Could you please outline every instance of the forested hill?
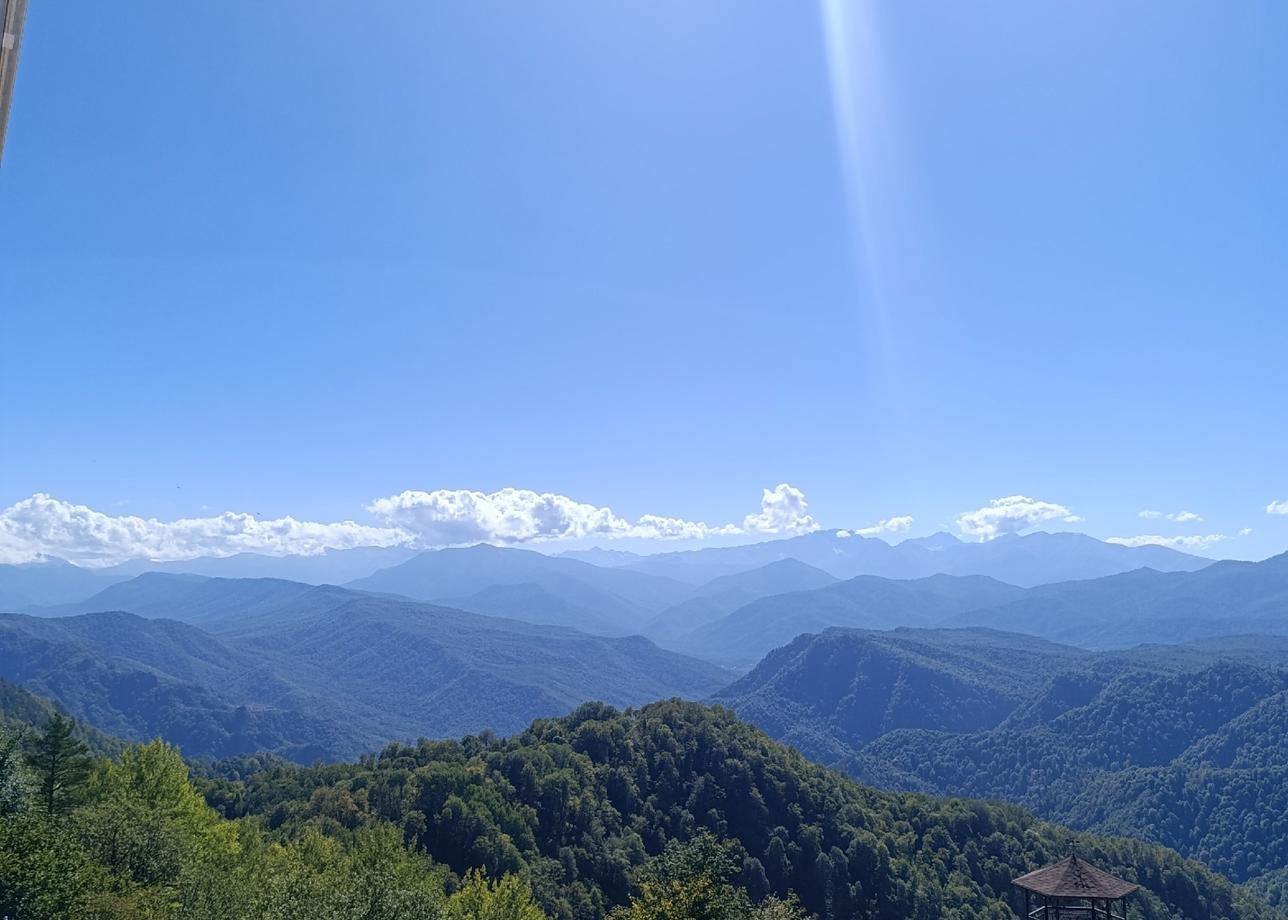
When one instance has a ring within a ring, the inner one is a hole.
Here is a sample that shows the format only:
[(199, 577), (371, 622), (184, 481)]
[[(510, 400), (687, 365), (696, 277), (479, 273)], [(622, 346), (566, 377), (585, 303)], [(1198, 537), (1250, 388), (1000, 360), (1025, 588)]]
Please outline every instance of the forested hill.
[(720, 698), (746, 718), (810, 756), (880, 787), (1000, 800), (1020, 804), (1049, 819), (1078, 828), (1149, 839), (1178, 849), (1241, 882), (1288, 866), (1288, 646), (1284, 637), (1245, 638), (1094, 654), (1029, 637), (973, 630), (832, 631), (800, 638), (769, 656), (751, 673), (722, 692)]
[[(62, 710), (52, 702), (4, 679), (0, 679), (0, 733), (21, 739), (47, 722)], [(95, 754), (106, 755), (118, 753), (126, 745), (121, 740), (102, 732), (86, 723), (77, 723), (73, 734)]]
[(482, 729), (517, 732), (538, 717), (566, 713), (589, 699), (631, 706), (673, 695), (704, 699), (726, 683), (730, 675), (716, 666), (664, 650), (639, 636), (611, 638), (327, 586), (315, 587), (271, 580), (198, 579), (156, 574), (114, 586), (111, 596), (146, 611), (148, 618), (118, 611), (51, 617), (0, 614), (0, 675), (50, 697), (78, 718), (132, 741), (161, 736), (191, 756), (219, 757), (268, 750), (303, 762), (352, 757), (395, 738), (450, 737)]
[(1129, 840), (1077, 835), (1037, 820), (1018, 808), (876, 791), (808, 761), (721, 708), (668, 700), (625, 712), (590, 703), (566, 718), (541, 720), (507, 741), (485, 736), (391, 747), (358, 763), (305, 767), (282, 765), (238, 778), (205, 782), (206, 798), (228, 817), (260, 816), (273, 834), (287, 840), (313, 827), (334, 835), (389, 821), (402, 828), (406, 838), (458, 874), (480, 865), (492, 876), (513, 872), (530, 880), (539, 903), (558, 920), (596, 920), (631, 896), (637, 867), (672, 841), (688, 840), (705, 831), (729, 843), (737, 865), (735, 880), (753, 899), (796, 892), (804, 908), (824, 920), (853, 917), (886, 920), (1010, 920), (1011, 877), (1066, 855), (1074, 844), (1084, 857), (1145, 887), (1133, 916), (1161, 920), (1279, 917), (1270, 908), (1202, 866), (1165, 849)]

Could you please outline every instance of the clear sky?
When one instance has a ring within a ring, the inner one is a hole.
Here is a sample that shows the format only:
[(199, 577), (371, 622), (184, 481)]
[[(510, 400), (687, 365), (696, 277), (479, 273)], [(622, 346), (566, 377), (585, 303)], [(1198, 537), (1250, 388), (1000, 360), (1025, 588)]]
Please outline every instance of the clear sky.
[[(0, 336), (0, 509), (38, 493), (106, 515), (170, 520), (236, 511), (271, 519), (388, 525), (371, 503), (406, 491), (531, 489), (606, 508), (630, 523), (647, 514), (724, 525), (760, 511), (762, 489), (790, 482), (821, 526), (858, 528), (910, 516), (909, 535), (958, 528), (958, 516), (1015, 494), (1059, 508), (1034, 522), (1106, 536), (1209, 537), (1208, 554), (1256, 559), (1288, 548), (1288, 514), (1267, 513), (1288, 486), (1288, 4), (812, 2), (464, 3), (138, 0), (130, 3), (32, 3), (0, 184)], [(10, 544), (45, 520), (23, 505)]]

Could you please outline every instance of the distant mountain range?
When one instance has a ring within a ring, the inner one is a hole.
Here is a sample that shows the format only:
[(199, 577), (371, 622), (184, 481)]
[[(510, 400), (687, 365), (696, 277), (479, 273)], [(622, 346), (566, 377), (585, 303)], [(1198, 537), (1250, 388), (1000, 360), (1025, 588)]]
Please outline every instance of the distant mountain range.
[(716, 695), (720, 702), (816, 760), (842, 768), (860, 780), (884, 787), (1011, 801), (1077, 828), (1141, 837), (1176, 848), (1241, 881), (1288, 866), (1288, 637), (1248, 637), (1097, 653), (990, 630), (900, 630), (881, 632), (836, 629), (799, 638), (768, 656), (752, 672)]
[(882, 540), (829, 529), (791, 538), (734, 547), (717, 547), (647, 556), (618, 566), (684, 581), (691, 566), (703, 572), (700, 581), (741, 569), (757, 567), (783, 559), (796, 559), (844, 580), (863, 574), (908, 580), (936, 574), (988, 576), (1023, 588), (1046, 583), (1092, 578), (1148, 567), (1161, 571), (1192, 571), (1209, 565), (1212, 561), (1159, 546), (1129, 547), (1100, 541), (1083, 534), (1037, 532), (1026, 535), (1006, 535), (984, 543), (966, 543), (945, 532), (892, 545)]
[[(646, 556), (619, 550), (593, 549), (542, 557), (554, 562), (539, 570), (578, 578), (655, 612), (683, 599), (682, 585), (691, 590), (719, 577), (736, 574), (786, 560), (796, 560), (841, 580), (863, 575), (908, 579), (940, 574), (988, 576), (1018, 586), (1100, 577), (1148, 566), (1159, 571), (1194, 571), (1211, 561), (1158, 546), (1126, 547), (1071, 533), (1006, 536), (984, 543), (965, 543), (946, 533), (889, 544), (877, 538), (842, 535), (844, 531), (822, 531), (801, 536), (735, 547), (718, 547)], [(149, 571), (231, 578), (270, 577), (311, 584), (348, 584), (372, 579), (398, 585), (425, 599), (465, 597), (498, 584), (540, 583), (522, 578), (519, 564), (500, 582), (461, 578), (455, 586), (442, 580), (453, 566), (409, 547), (369, 548), (330, 550), (315, 556), (269, 556), (249, 553), (176, 562), (135, 561), (104, 568), (84, 568), (53, 558), (21, 565), (0, 565), (0, 611), (82, 601), (108, 585)], [(627, 588), (633, 575), (636, 587), (650, 583), (646, 576), (660, 577), (662, 582), (651, 582), (655, 590), (641, 596)], [(616, 578), (587, 576), (586, 568), (617, 571)], [(427, 559), (394, 573), (388, 572), (423, 556)], [(449, 549), (445, 559), (455, 563), (461, 550)]]
[[(692, 588), (681, 582), (617, 567), (603, 567), (567, 558), (523, 550), (484, 545), (424, 552), (402, 563), (348, 584), (355, 590), (393, 594), (420, 600), (470, 603), (468, 598), (501, 585), (527, 585), (526, 596), (541, 598), (535, 607), (529, 607), (521, 597), (497, 596), (494, 591), (480, 600), (490, 611), (529, 619), (557, 610), (552, 598), (575, 611), (575, 620), (592, 616), (612, 634), (636, 634), (653, 613), (684, 598)], [(558, 613), (560, 625), (572, 625), (566, 611)]]
[(666, 645), (727, 616), (734, 611), (762, 598), (824, 587), (835, 583), (837, 579), (825, 571), (790, 558), (772, 562), (760, 567), (718, 577), (692, 590), (684, 599), (660, 612), (642, 627), (643, 633)]
[(1288, 553), (1258, 563), (1218, 562), (1196, 571), (1166, 573), (1144, 569), (1094, 579), (1043, 585), (1026, 589), (984, 576), (932, 576), (911, 581), (862, 576), (825, 587), (764, 597), (679, 635), (657, 636), (668, 647), (736, 667), (749, 667), (766, 653), (803, 633), (814, 633), (833, 626), (873, 629), (976, 626), (1031, 635), (1086, 648), (1123, 648), (1147, 642), (1175, 642), (1245, 633), (1288, 635)]
[(114, 576), (102, 574), (100, 570), (83, 568), (57, 558), (49, 557), (36, 562), (21, 564), (0, 564), (0, 611), (12, 611), (34, 606), (54, 605), (79, 601), (91, 596), (109, 585), (129, 577), (124, 575)]
[[(134, 741), (161, 735), (199, 758), (269, 751), (300, 762), (350, 757), (395, 739), (440, 738), (487, 730), (507, 734), (591, 700), (631, 707), (672, 696), (716, 700), (817, 760), (890, 788), (1011, 800), (1077, 827), (1149, 837), (1194, 855), (1239, 879), (1262, 879), (1269, 890), (1288, 866), (1288, 699), (1288, 554), (1256, 563), (1210, 562), (1156, 547), (1126, 548), (1074, 534), (1036, 534), (968, 545), (944, 533), (897, 544), (828, 532), (755, 545), (644, 557), (618, 550), (547, 555), (485, 545), (429, 551), (356, 550), (307, 560), (244, 556), (166, 566), (164, 571), (86, 570), (58, 560), (0, 568), (0, 598), (16, 611), (0, 615), (0, 679), (0, 708), (31, 713), (38, 693), (105, 733)], [(356, 574), (342, 585), (276, 577), (227, 577), (209, 572), (276, 572), (280, 566), (318, 576)]]
[(590, 699), (630, 706), (669, 696), (703, 698), (725, 685), (730, 675), (713, 665), (660, 649), (642, 637), (608, 638), (331, 586), (316, 587), (274, 579), (219, 579), (152, 573), (109, 587), (100, 596), (77, 605), (83, 614), (63, 607), (61, 616), (0, 615), (0, 674), (54, 700), (76, 716), (127, 740), (163, 736), (199, 757), (268, 749), (302, 761), (350, 756), (396, 738), (439, 737), (480, 730), (515, 731), (538, 717), (563, 713)]

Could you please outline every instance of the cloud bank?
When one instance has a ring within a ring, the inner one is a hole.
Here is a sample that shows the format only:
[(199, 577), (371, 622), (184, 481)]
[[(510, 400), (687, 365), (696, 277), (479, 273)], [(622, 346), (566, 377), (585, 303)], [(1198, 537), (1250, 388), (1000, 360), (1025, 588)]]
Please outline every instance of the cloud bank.
[(348, 521), (325, 523), (299, 521), (289, 516), (265, 521), (248, 514), (229, 512), (210, 517), (181, 519), (169, 522), (129, 515), (113, 516), (39, 492), (0, 511), (0, 561), (24, 562), (49, 554), (85, 565), (108, 565), (139, 557), (159, 561), (179, 561), (208, 555), (223, 556), (250, 551), (270, 555), (317, 555), (328, 549), (348, 549), (363, 546), (388, 547), (412, 542), (414, 535), (397, 527), (375, 527)]
[(985, 507), (959, 515), (956, 520), (957, 527), (964, 535), (986, 541), (1005, 534), (1018, 533), (1042, 523), (1053, 521), (1076, 523), (1083, 520), (1061, 504), (1035, 500), (1021, 494), (991, 500)]
[(1266, 513), (1278, 515), (1288, 515), (1288, 500), (1271, 501), (1266, 507)]
[(717, 525), (649, 513), (632, 520), (617, 515), (610, 507), (583, 503), (562, 495), (509, 488), (490, 493), (466, 490), (408, 491), (371, 502), (366, 509), (392, 526), (412, 531), (425, 545), (453, 545), (481, 541), (515, 543), (602, 537), (671, 540), (747, 534), (801, 534), (820, 528), (808, 511), (808, 503), (802, 491), (785, 482), (762, 492), (760, 512), (745, 515), (742, 524)]
[(1177, 536), (1143, 535), (1128, 537), (1109, 537), (1105, 542), (1132, 547), (1138, 547), (1148, 545), (1156, 545), (1181, 550), (1200, 551), (1229, 538), (1224, 534), (1210, 534), (1206, 535)]
[(0, 510), (0, 562), (21, 563), (52, 555), (87, 566), (106, 566), (134, 559), (172, 561), (249, 552), (271, 555), (317, 555), (329, 550), (407, 545), (427, 548), (483, 542), (514, 544), (598, 537), (659, 540), (704, 539), (717, 536), (799, 534), (819, 529), (802, 491), (784, 482), (763, 492), (759, 511), (745, 516), (741, 524), (716, 525), (648, 513), (630, 521), (607, 507), (584, 503), (562, 495), (509, 488), (490, 493), (466, 490), (409, 491), (373, 500), (366, 508), (379, 522), (375, 525), (346, 521), (329, 523), (301, 521), (289, 516), (265, 521), (247, 513), (226, 512), (215, 516), (167, 521), (128, 515), (111, 515), (39, 493)]

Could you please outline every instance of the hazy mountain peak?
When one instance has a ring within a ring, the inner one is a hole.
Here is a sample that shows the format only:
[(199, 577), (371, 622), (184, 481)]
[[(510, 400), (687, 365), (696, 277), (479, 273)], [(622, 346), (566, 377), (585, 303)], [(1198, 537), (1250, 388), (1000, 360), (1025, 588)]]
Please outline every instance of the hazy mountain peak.
[(940, 531), (928, 536), (911, 538), (902, 541), (897, 545), (902, 546), (908, 545), (918, 546), (931, 551), (936, 552), (958, 547), (965, 542), (947, 531)]

